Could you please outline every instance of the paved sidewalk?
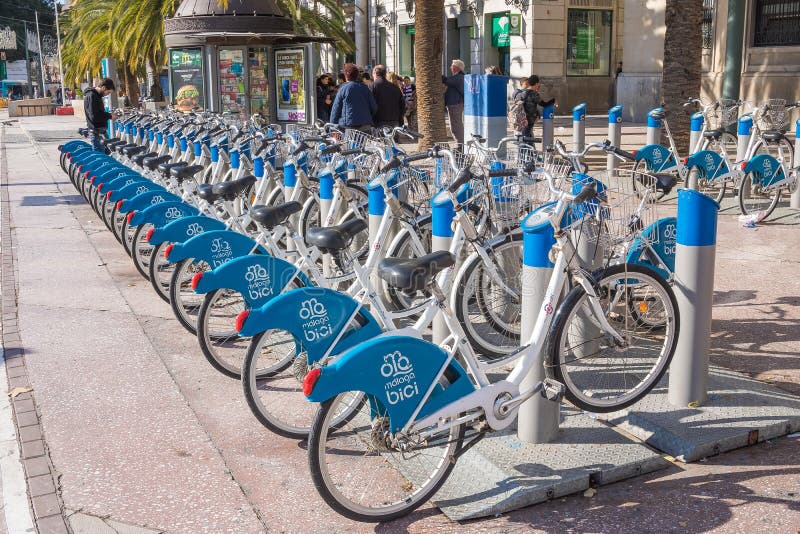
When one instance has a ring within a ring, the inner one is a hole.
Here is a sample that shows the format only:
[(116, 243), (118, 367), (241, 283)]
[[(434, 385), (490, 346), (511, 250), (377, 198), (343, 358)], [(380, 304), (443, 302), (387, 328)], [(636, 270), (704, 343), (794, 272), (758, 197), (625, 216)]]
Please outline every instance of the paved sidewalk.
[[(54, 494), (60, 512), (40, 516), (40, 532), (66, 532), (65, 521), (74, 532), (403, 532), (659, 531), (796, 532), (800, 526), (800, 437), (783, 438), (688, 465), (677, 464), (665, 471), (600, 488), (595, 496), (576, 495), (479, 522), (453, 523), (430, 504), (401, 521), (379, 526), (352, 523), (332, 512), (319, 498), (308, 476), (305, 444), (278, 437), (259, 426), (244, 403), (240, 384), (213, 371), (199, 352), (196, 340), (178, 325), (168, 305), (156, 297), (105, 225), (76, 192), (58, 164), (56, 145), (72, 137), (78, 122), (73, 118), (30, 118), (3, 128), (8, 200), (17, 289), (16, 315), (27, 384), (33, 388), (26, 413), (17, 409), (18, 430), (27, 429), (23, 416), (32, 413), (41, 423), (41, 451), (35, 451), (51, 465)], [(714, 315), (713, 361), (768, 381), (800, 395), (800, 212), (780, 207), (779, 220), (751, 229), (742, 228), (728, 198), (720, 220)], [(10, 247), (3, 232), (4, 261)], [(13, 318), (4, 308), (3, 326)], [(3, 344), (15, 340), (4, 331)], [(36, 492), (29, 472), (29, 489)], [(670, 201), (662, 209), (675, 210)]]

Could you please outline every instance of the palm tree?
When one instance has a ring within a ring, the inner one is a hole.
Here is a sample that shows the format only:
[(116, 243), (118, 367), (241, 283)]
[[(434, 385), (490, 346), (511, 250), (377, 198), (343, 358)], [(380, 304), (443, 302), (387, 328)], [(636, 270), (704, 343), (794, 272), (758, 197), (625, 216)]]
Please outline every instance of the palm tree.
[(698, 97), (701, 89), (702, 41), (702, 2), (695, 0), (666, 0), (665, 19), (666, 31), (664, 41), (664, 53), (662, 87), (662, 98), (665, 110), (668, 114), (671, 128), (680, 152), (685, 153), (689, 144), (689, 116), (681, 105), (690, 97)]
[(444, 91), (441, 75), (441, 69), (443, 53), (443, 40), (444, 0), (415, 0), (415, 43), (414, 50), (417, 98), (417, 108), (419, 131), (425, 136), (420, 143), (420, 149), (430, 148), (433, 143), (446, 140), (447, 136), (444, 115)]

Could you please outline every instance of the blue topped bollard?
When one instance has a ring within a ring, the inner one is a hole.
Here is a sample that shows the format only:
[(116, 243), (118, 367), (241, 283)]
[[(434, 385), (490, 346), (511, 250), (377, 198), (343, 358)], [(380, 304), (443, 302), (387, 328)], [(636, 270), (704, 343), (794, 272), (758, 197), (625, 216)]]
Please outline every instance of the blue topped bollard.
[[(609, 109), (608, 118), (608, 138), (613, 146), (620, 148), (621, 140), (621, 131), (622, 115), (623, 105), (617, 105)], [(607, 170), (612, 171), (617, 168), (617, 158), (612, 154), (607, 154)]]
[(660, 112), (664, 110), (660, 107), (652, 109), (648, 114), (647, 125), (647, 139), (646, 144), (649, 145), (660, 144), (661, 132), (661, 120), (654, 118), (651, 114), (654, 112)]
[(668, 400), (673, 406), (685, 408), (690, 405), (695, 406), (705, 403), (707, 399), (710, 338), (712, 321), (712, 307), (714, 279), (717, 220), (719, 204), (708, 196), (690, 189), (678, 191), (677, 238), (675, 260), (674, 287), (680, 318), (679, 333), (675, 354), (670, 366)]
[(753, 121), (752, 116), (743, 116), (738, 119), (737, 130), (737, 135), (738, 139), (737, 146), (737, 153), (736, 162), (742, 162), (748, 157), (747, 152), (753, 128)]
[(542, 147), (552, 146), (554, 141), (554, 125), (553, 121), (555, 104), (551, 104), (544, 107), (542, 111)]
[[(521, 286), (521, 343), (524, 345), (528, 343), (539, 315), (543, 310), (547, 288), (554, 267), (549, 258), (550, 251), (556, 242), (553, 228), (549, 220), (549, 210), (554, 206), (550, 203), (541, 207), (524, 218), (520, 225), (523, 232), (523, 264)], [(550, 401), (539, 395), (535, 395), (520, 406), (518, 418), (518, 436), (521, 441), (532, 443), (548, 443), (557, 437), (559, 423), (559, 403)], [(526, 390), (545, 379), (545, 375), (541, 352), (531, 369), (520, 385), (520, 390)]]
[(702, 112), (696, 112), (691, 116), (690, 125), (690, 154), (694, 154), (701, 149), (703, 140), (701, 136), (705, 118)]
[(469, 74), (464, 76), (464, 131), (465, 141), (470, 140), (473, 134), (477, 134), (486, 139), (488, 146), (496, 146), (501, 139), (506, 136), (508, 119), (507, 101), (505, 97), (507, 93), (508, 77), (496, 75), (475, 75)]
[(573, 151), (580, 151), (584, 149), (585, 145), (585, 130), (586, 108), (586, 103), (581, 103), (573, 108)]

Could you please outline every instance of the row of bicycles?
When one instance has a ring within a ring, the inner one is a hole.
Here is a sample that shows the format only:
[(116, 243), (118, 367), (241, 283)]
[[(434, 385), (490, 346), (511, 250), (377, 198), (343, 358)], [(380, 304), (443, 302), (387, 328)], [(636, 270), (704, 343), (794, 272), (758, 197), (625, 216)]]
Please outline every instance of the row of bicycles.
[[(665, 113), (662, 109), (653, 110), (649, 115), (662, 124), (668, 145), (652, 144), (626, 156), (635, 162), (634, 169), (642, 172), (660, 174), (668, 173), (685, 182), (687, 187), (700, 191), (720, 203), (728, 191), (732, 190), (737, 199), (742, 215), (751, 216), (760, 222), (772, 214), (784, 193), (794, 194), (800, 182), (800, 165), (795, 162), (794, 148), (787, 134), (787, 121), (791, 111), (800, 107), (800, 103), (788, 104), (784, 99), (770, 99), (758, 105), (746, 101), (725, 99), (707, 104), (696, 98), (690, 98), (684, 103), (685, 107), (694, 106), (700, 109), (691, 118), (699, 125), (699, 134), (686, 157), (682, 157), (677, 147)], [(740, 144), (735, 131), (747, 141)], [(742, 128), (734, 128), (738, 121)]]
[[(680, 329), (679, 313), (672, 288), (676, 219), (659, 217), (657, 200), (675, 181), (633, 169), (586, 175), (583, 160), (592, 149), (629, 157), (608, 142), (591, 144), (577, 154), (559, 143), (537, 152), (530, 137), (508, 137), (492, 148), (475, 135), (462, 154), (443, 144), (419, 153), (406, 154), (394, 140), (422, 136), (402, 128), (365, 132), (320, 125), (282, 129), (254, 117), (243, 125), (214, 114), (167, 114), (118, 114), (103, 154), (81, 140), (61, 145), (60, 166), (113, 233), (158, 296), (169, 303), (179, 324), (197, 337), (202, 356), (218, 371), (241, 382), (245, 398), (257, 421), (279, 436), (308, 441), (309, 472), (322, 498), (338, 512), (357, 521), (384, 521), (403, 516), (429, 500), (445, 481), (459, 458), (489, 434), (512, 429), (520, 406), (536, 396), (595, 412), (611, 412), (633, 404), (653, 388), (670, 364)], [(532, 283), (547, 286), (532, 327), (523, 331), (521, 313)], [(545, 380), (525, 381), (534, 366), (544, 366)]]

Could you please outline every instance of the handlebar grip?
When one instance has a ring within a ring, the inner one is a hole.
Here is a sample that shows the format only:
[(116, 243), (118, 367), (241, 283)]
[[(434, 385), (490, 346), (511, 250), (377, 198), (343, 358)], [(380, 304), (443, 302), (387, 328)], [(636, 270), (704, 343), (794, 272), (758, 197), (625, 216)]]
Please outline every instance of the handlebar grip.
[(403, 131), (410, 136), (416, 139), (423, 139), (424, 135), (418, 132), (407, 129)]
[(405, 157), (404, 163), (410, 163), (427, 159), (431, 157), (431, 152), (423, 152), (421, 153), (415, 154)]
[(341, 145), (337, 144), (333, 145), (331, 145), (326, 147), (320, 151), (321, 156), (322, 155), (326, 155), (335, 153), (341, 151)]
[(447, 191), (454, 194), (465, 184), (474, 178), (474, 176), (471, 171), (467, 168), (460, 171), (456, 179), (447, 187)]
[(303, 144), (302, 144), (292, 152), (293, 157), (294, 156), (296, 156), (307, 150), (307, 147)]
[(616, 147), (613, 147), (613, 152), (618, 155), (624, 158), (632, 161), (636, 159), (635, 155), (629, 152), (620, 149)]
[(365, 151), (361, 148), (356, 148), (354, 149), (342, 150), (341, 153), (343, 156), (347, 156), (362, 153)]
[(312, 137), (307, 137), (302, 140), (303, 143), (322, 142), (326, 141), (326, 138), (319, 136), (310, 136)]
[(528, 143), (530, 144), (539, 142), (543, 141), (541, 140), (543, 139), (530, 136), (522, 136), (520, 140), (524, 143)]
[(595, 198), (598, 195), (596, 182), (592, 181), (584, 184), (580, 192), (575, 197), (573, 201), (574, 203), (579, 204)]
[(398, 157), (393, 156), (380, 171), (381, 174), (386, 173), (392, 170), (400, 167), (402, 163)]

